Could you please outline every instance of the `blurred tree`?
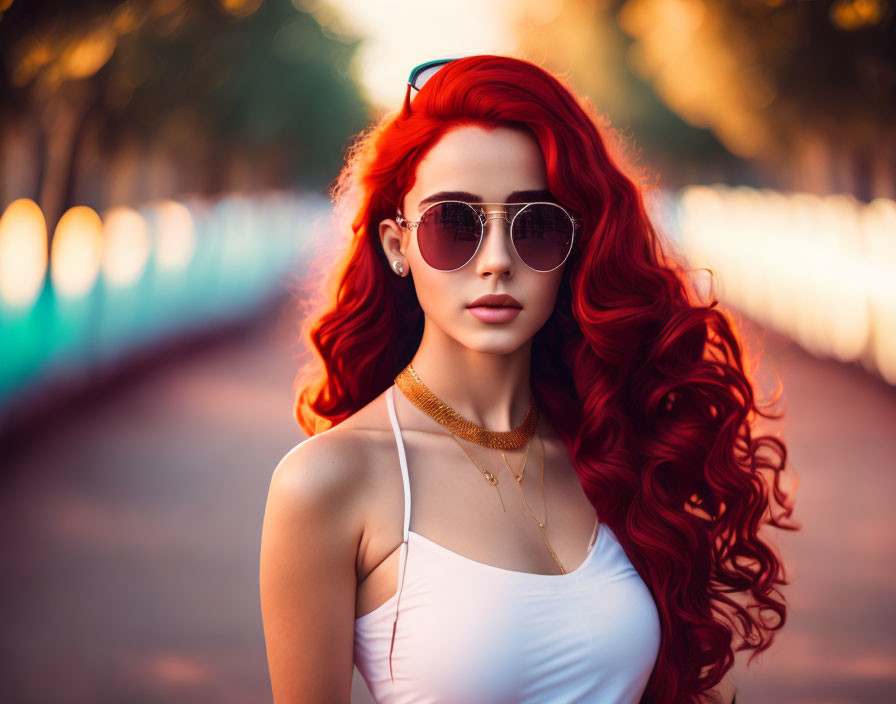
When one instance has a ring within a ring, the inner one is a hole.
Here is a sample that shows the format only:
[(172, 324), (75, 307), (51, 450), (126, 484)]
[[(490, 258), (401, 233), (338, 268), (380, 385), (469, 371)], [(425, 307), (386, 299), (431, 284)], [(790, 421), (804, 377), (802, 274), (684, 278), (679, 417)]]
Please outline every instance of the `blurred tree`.
[(896, 9), (889, 0), (625, 0), (617, 2), (619, 23), (635, 40), (629, 60), (639, 74), (649, 79), (665, 102), (692, 124), (711, 128), (733, 153), (765, 162), (777, 171), (789, 172), (793, 183), (819, 191), (844, 190), (863, 198), (896, 194), (892, 165), (896, 155)]
[(521, 54), (565, 76), (576, 89), (588, 97), (599, 113), (603, 114), (618, 134), (618, 142), (623, 151), (620, 155), (632, 171), (639, 171), (641, 177), (650, 181), (659, 178), (662, 187), (673, 188), (703, 180), (716, 181), (736, 180), (747, 183), (755, 179), (750, 166), (730, 153), (712, 131), (689, 123), (663, 102), (650, 82), (635, 73), (628, 62), (628, 51), (633, 41), (620, 28), (615, 17), (618, 3), (613, 0), (553, 0), (554, 11), (545, 18), (542, 5), (532, 13), (523, 13), (517, 27), (518, 49)]
[[(94, 142), (107, 162), (138, 159), (160, 152), (170, 166), (159, 173), (180, 183), (180, 190), (215, 191), (235, 186), (325, 186), (338, 170), (347, 136), (362, 129), (368, 116), (348, 66), (359, 42), (323, 29), (313, 16), (288, 0), (120, 0), (90, 0), (74, 3), (57, 0), (0, 0), (7, 5), (0, 18), (0, 128), (36, 133), (32, 158), (38, 165), (33, 184), (15, 184), (11, 191), (40, 200), (51, 228), (62, 211), (72, 203), (83, 147)], [(143, 177), (137, 197), (158, 196)], [(94, 207), (106, 206), (110, 193), (96, 193)], [(235, 181), (233, 174), (242, 163), (248, 176)], [(138, 172), (149, 167), (142, 163), (131, 167)]]
[(896, 194), (896, 15), (893, 0), (545, 0), (519, 28), (521, 52), (564, 74), (627, 136), (634, 135), (648, 162), (662, 174), (665, 185), (718, 180), (827, 192), (844, 190), (863, 198)]

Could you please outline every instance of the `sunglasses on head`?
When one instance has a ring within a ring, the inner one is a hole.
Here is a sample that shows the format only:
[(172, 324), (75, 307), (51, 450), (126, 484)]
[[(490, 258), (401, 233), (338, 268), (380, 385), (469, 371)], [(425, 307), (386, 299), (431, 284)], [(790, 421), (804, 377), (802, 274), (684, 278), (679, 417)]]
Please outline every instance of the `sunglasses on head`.
[(418, 92), (429, 79), (445, 65), (458, 59), (456, 58), (448, 58), (429, 61), (423, 63), (417, 66), (412, 69), (408, 80), (408, 84), (413, 92)]
[[(563, 206), (550, 202), (510, 203), (474, 203), (462, 201), (440, 201), (427, 206), (416, 221), (408, 221), (399, 212), (395, 221), (402, 227), (416, 232), (418, 248), (424, 261), (435, 269), (448, 272), (460, 269), (473, 259), (480, 248), (488, 221), (499, 218), (510, 224), (509, 232), (512, 245), (523, 263), (535, 271), (544, 273), (552, 271), (565, 263), (572, 249), (578, 222)], [(503, 206), (501, 210), (485, 210), (486, 206)]]

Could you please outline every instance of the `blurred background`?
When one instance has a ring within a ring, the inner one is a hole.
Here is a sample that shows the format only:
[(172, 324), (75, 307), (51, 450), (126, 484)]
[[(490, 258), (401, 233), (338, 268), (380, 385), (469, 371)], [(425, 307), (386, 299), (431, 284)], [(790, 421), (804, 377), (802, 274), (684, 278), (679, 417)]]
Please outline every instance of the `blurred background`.
[[(509, 52), (561, 74), (611, 122), (631, 171), (644, 183), (656, 222), (708, 295), (715, 293), (738, 322), (753, 356), (756, 383), (768, 399), (782, 385), (780, 430), (799, 478), (798, 533), (774, 534), (787, 565), (788, 623), (773, 647), (748, 668), (740, 654), (734, 672), (739, 702), (891, 702), (896, 690), (896, 514), (896, 236), (896, 3), (888, 0), (380, 0), (53, 0), (0, 0), (0, 604), (3, 698), (11, 702), (243, 702), (271, 700), (258, 597), (258, 547), (269, 478), (280, 457), (304, 438), (292, 416), (292, 381), (301, 355), (293, 292), (315, 257), (342, 242), (332, 229), (327, 192), (354, 134), (400, 104), (410, 68), (431, 58)], [(356, 670), (353, 702), (372, 701)]]

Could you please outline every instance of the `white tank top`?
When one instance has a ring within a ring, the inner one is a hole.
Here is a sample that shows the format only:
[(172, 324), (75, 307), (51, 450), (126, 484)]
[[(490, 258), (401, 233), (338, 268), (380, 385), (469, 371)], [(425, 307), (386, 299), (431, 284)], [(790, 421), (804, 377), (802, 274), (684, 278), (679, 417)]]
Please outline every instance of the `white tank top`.
[(660, 625), (654, 601), (607, 524), (596, 523), (585, 562), (569, 573), (548, 575), (503, 569), (467, 558), (409, 529), (411, 496), (406, 455), (395, 411), (392, 385), (386, 394), (389, 416), (395, 434), (404, 487), (403, 541), (399, 555), (398, 591), (383, 604), (354, 621), (354, 661), (378, 704), (511, 704), (566, 703), (610, 704), (638, 702), (653, 668), (660, 646)]

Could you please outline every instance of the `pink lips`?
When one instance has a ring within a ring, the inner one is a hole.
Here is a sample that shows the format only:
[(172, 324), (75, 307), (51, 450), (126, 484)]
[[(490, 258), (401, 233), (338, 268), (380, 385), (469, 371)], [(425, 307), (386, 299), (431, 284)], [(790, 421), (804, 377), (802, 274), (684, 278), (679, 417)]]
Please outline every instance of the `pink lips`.
[(522, 308), (522, 305), (514, 298), (507, 294), (486, 294), (476, 299), (467, 306), (470, 307), (477, 307), (481, 306), (498, 307), (507, 307)]
[(467, 308), (473, 316), (485, 322), (492, 323), (504, 323), (513, 320), (519, 313), (521, 309), (519, 308), (504, 306), (498, 307), (475, 306)]
[(520, 303), (510, 295), (504, 294), (487, 294), (478, 298), (468, 305), (468, 309), (474, 317), (489, 323), (504, 323), (513, 320), (519, 313), (522, 307)]

